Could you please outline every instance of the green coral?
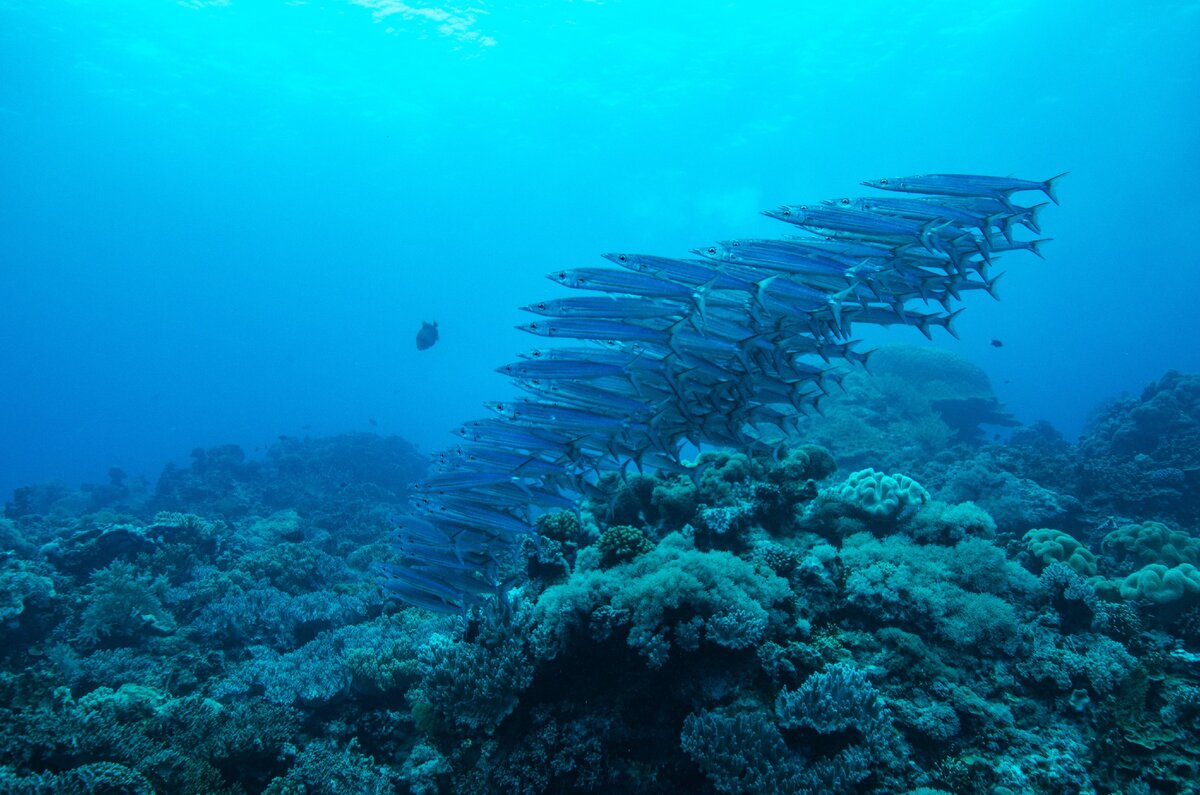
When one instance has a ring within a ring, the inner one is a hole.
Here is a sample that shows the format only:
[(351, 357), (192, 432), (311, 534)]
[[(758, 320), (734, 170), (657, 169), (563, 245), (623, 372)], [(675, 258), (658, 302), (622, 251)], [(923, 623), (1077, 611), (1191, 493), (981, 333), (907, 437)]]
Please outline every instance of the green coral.
[(1107, 534), (1101, 544), (1102, 551), (1119, 559), (1132, 562), (1138, 565), (1163, 564), (1170, 566), (1186, 563), (1200, 566), (1200, 539), (1181, 531), (1173, 530), (1160, 522), (1148, 521), (1140, 524), (1127, 524)]
[(1023, 538), (1027, 550), (1041, 563), (1043, 567), (1055, 562), (1062, 562), (1083, 577), (1094, 577), (1097, 572), (1095, 555), (1073, 536), (1059, 530), (1042, 528), (1029, 530)]
[(816, 491), (815, 482), (829, 477), (837, 468), (837, 464), (827, 449), (817, 445), (801, 445), (787, 451), (780, 462), (768, 472), (769, 480), (780, 488), (785, 498), (792, 502), (811, 497)]
[(78, 639), (87, 643), (96, 643), (102, 638), (114, 636), (132, 640), (144, 633), (166, 634), (174, 631), (176, 627), (175, 619), (163, 603), (169, 586), (164, 578), (138, 572), (133, 565), (122, 561), (118, 561), (93, 574), (87, 605), (82, 614)]
[(651, 496), (651, 504), (657, 509), (661, 521), (665, 528), (679, 529), (693, 518), (698, 507), (698, 491), (696, 485), (688, 478), (682, 475), (662, 479), (655, 484)]
[(54, 582), (34, 565), (22, 562), (8, 561), (0, 571), (0, 628), (16, 626), (16, 620), (24, 613), (31, 602), (47, 602), (56, 595)]
[(997, 529), (995, 521), (987, 511), (970, 501), (954, 504), (934, 500), (930, 500), (920, 508), (907, 529), (909, 533), (914, 539), (927, 543), (953, 543), (968, 537), (989, 539), (994, 537)]
[(611, 565), (632, 560), (638, 556), (646, 553), (654, 548), (654, 542), (641, 530), (629, 525), (616, 525), (605, 530), (596, 545), (601, 552), (603, 560), (606, 565)]
[(1126, 599), (1143, 599), (1159, 604), (1175, 603), (1183, 600), (1194, 601), (1200, 594), (1200, 569), (1189, 563), (1184, 563), (1171, 567), (1158, 563), (1148, 565), (1128, 576), (1120, 583), (1119, 590), (1121, 596)]
[(581, 537), (582, 529), (579, 519), (574, 512), (565, 510), (545, 514), (537, 518), (537, 530), (542, 537), (561, 542), (576, 541)]
[(789, 450), (779, 463), (772, 469), (770, 476), (772, 481), (787, 481), (822, 480), (836, 471), (837, 465), (831, 453), (824, 447), (817, 445), (802, 445)]
[(699, 479), (699, 498), (705, 503), (711, 505), (725, 505), (733, 503), (738, 498), (738, 487), (755, 479), (759, 472), (753, 461), (746, 454), (719, 452), (705, 452), (696, 460), (696, 466), (702, 470)]
[(881, 624), (898, 627), (963, 648), (1012, 650), (1020, 639), (1021, 618), (1017, 605), (1037, 588), (1037, 578), (1006, 557), (1004, 551), (985, 539), (967, 538), (952, 546), (919, 544), (899, 534), (880, 539), (865, 532), (846, 538), (839, 555), (846, 572), (845, 591), (847, 603)]
[(906, 508), (920, 506), (929, 501), (929, 493), (916, 481), (902, 474), (887, 475), (871, 468), (853, 473), (836, 491), (837, 497), (844, 503), (875, 520), (885, 520), (895, 518)]
[(694, 651), (702, 641), (730, 649), (750, 649), (763, 640), (772, 627), (782, 626), (784, 603), (792, 597), (787, 581), (726, 551), (698, 552), (690, 540), (678, 533), (671, 533), (653, 549), (630, 562), (607, 569), (577, 570), (566, 583), (549, 587), (539, 599), (535, 609), (534, 641), (545, 657), (555, 657), (565, 647), (578, 624), (589, 623), (592, 636), (601, 640), (624, 628), (628, 645), (638, 650), (652, 667), (662, 667), (674, 647)]

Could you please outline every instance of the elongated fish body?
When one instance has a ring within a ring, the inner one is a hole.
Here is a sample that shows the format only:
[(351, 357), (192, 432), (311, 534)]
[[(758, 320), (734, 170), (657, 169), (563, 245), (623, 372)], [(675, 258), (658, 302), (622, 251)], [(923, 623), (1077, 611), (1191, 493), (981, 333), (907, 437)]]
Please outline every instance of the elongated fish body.
[(652, 299), (640, 296), (605, 295), (601, 296), (583, 296), (542, 301), (520, 307), (524, 311), (548, 317), (579, 317), (612, 319), (633, 318), (677, 317), (688, 312), (690, 308), (689, 303), (660, 298)]
[(552, 359), (528, 360), (516, 362), (497, 368), (497, 372), (516, 378), (553, 380), (558, 379), (587, 379), (618, 375), (624, 372), (623, 366), (609, 363), (563, 359)]
[(995, 292), (994, 258), (1041, 252), (1044, 241), (1013, 234), (1024, 227), (1040, 236), (1040, 208), (1013, 204), (1011, 195), (1037, 189), (1054, 199), (1054, 179), (1039, 182), (997, 177), (943, 174), (901, 179), (880, 187), (908, 194), (782, 207), (767, 214), (788, 222), (792, 233), (779, 239), (753, 238), (724, 240), (693, 250), (697, 259), (630, 254), (605, 254), (612, 267), (577, 268), (550, 274), (557, 283), (590, 294), (545, 300), (521, 308), (540, 317), (518, 328), (556, 340), (528, 350), (497, 370), (511, 378), (517, 397), (485, 404), (493, 416), (464, 422), (455, 433), (465, 441), (435, 457), (429, 476), (413, 489), (410, 513), (397, 519), (397, 563), (382, 569), (386, 587), (400, 599), (436, 612), (460, 612), (505, 598), (507, 590), (520, 582), (519, 565), (539, 514), (554, 509), (574, 510), (581, 495), (609, 498), (613, 474), (651, 471), (697, 479), (701, 470), (682, 461), (684, 449), (717, 446), (776, 456), (793, 440), (803, 416), (821, 411), (822, 397), (839, 387), (852, 366), (868, 366), (871, 352), (858, 350), (851, 334), (862, 325), (910, 325), (928, 337), (938, 325), (953, 335), (958, 302), (967, 291)]
[(695, 289), (706, 286), (712, 289), (721, 289), (751, 291), (755, 290), (755, 282), (738, 277), (722, 270), (713, 263), (700, 260), (677, 259), (647, 255), (641, 255), (622, 253), (610, 253), (603, 256), (619, 266), (637, 273), (648, 275)]
[(561, 462), (538, 454), (533, 455), (517, 453), (507, 450), (493, 448), (487, 445), (472, 445), (468, 444), (459, 446), (457, 457), (462, 461), (462, 465), (467, 465), (516, 473), (544, 476), (558, 474), (562, 468)]
[(768, 216), (807, 228), (845, 232), (861, 235), (920, 239), (927, 225), (912, 222), (906, 219), (892, 218), (873, 213), (815, 205), (782, 205), (777, 210), (764, 212)]
[(666, 330), (670, 323), (662, 323), (656, 328), (645, 325), (638, 325), (628, 321), (593, 318), (554, 318), (541, 321), (522, 323), (515, 328), (538, 336), (590, 340), (656, 341), (666, 339)]
[(627, 415), (607, 413), (587, 408), (568, 406), (550, 402), (517, 400), (502, 402), (488, 402), (486, 405), (508, 420), (535, 427), (544, 423), (553, 423), (560, 424), (564, 427), (579, 427), (593, 429), (617, 429), (638, 424)]
[(1024, 191), (1040, 191), (1058, 205), (1055, 189), (1057, 180), (1067, 176), (1065, 172), (1043, 181), (1032, 181), (1013, 178), (957, 174), (935, 174), (871, 180), (864, 181), (862, 185), (887, 190), (953, 196), (979, 196), (992, 197), (1004, 201), (1013, 193)]
[(950, 207), (910, 199), (865, 197), (855, 199), (845, 198), (832, 202), (834, 206), (842, 207), (862, 212), (870, 212), (912, 220), (923, 224), (933, 221), (953, 221), (964, 226), (977, 228), (986, 235), (997, 217), (995, 213), (989, 214), (973, 210), (968, 207)]
[(794, 246), (815, 251), (840, 259), (850, 265), (865, 259), (889, 259), (895, 255), (896, 247), (885, 244), (841, 238), (787, 235), (781, 242)]
[(546, 276), (551, 280), (570, 288), (649, 297), (662, 298), (691, 299), (694, 293), (688, 286), (664, 280), (648, 274), (609, 268), (579, 268), (577, 269), (557, 271)]
[(751, 264), (758, 263), (777, 263), (781, 265), (794, 264), (800, 273), (826, 273), (837, 276), (847, 267), (845, 261), (829, 256), (821, 251), (783, 241), (736, 240), (732, 241), (721, 241), (694, 251), (702, 256), (720, 261)]

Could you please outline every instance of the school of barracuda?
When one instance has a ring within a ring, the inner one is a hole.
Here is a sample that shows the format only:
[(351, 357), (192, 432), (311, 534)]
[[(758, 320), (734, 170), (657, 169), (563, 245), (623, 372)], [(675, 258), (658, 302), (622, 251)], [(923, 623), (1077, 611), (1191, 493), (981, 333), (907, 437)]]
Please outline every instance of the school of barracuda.
[(569, 269), (548, 274), (555, 283), (594, 294), (536, 302), (521, 308), (539, 317), (517, 327), (539, 337), (572, 341), (571, 345), (535, 348), (497, 369), (511, 378), (523, 397), (486, 403), (494, 416), (464, 423), (456, 432), (464, 442), (434, 457), (431, 475), (418, 486), (410, 514), (395, 518), (400, 562), (384, 567), (385, 587), (402, 601), (439, 612), (459, 612), (505, 592), (520, 580), (512, 563), (521, 540), (534, 537), (538, 512), (576, 506), (581, 496), (596, 494), (603, 473), (648, 470), (696, 475), (682, 454), (705, 446), (775, 451), (794, 434), (796, 421), (842, 380), (847, 371), (839, 362), (867, 366), (870, 352), (856, 350), (855, 325), (913, 325), (929, 338), (937, 326), (954, 335), (955, 303), (966, 290), (983, 290), (995, 297), (997, 254), (1010, 251), (1039, 252), (1044, 239), (1020, 239), (1017, 229), (1040, 235), (1039, 212), (1049, 202), (1024, 207), (1012, 201), (1013, 193), (1039, 190), (1056, 204), (1055, 177), (1045, 181), (968, 175), (938, 174), (865, 181), (862, 185), (916, 196), (851, 198), (779, 207), (763, 214), (788, 223), (796, 233), (779, 238), (718, 241), (683, 259), (624, 253), (603, 255), (615, 266)]

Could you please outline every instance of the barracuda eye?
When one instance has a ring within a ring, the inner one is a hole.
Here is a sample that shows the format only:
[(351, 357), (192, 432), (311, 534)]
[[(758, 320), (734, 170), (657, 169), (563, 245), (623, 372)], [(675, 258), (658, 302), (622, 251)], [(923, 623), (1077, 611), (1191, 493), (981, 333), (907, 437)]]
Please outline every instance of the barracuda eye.
[(885, 185), (889, 184), (889, 179), (885, 178), (884, 178), (878, 181), (880, 185)]
[(808, 205), (799, 205), (799, 210), (803, 211), (807, 211), (809, 209)]
[(547, 309), (547, 304), (544, 302), (540, 302), (536, 305), (539, 310), (544, 311), (548, 310)]
[(839, 201), (841, 205), (846, 206), (850, 205), (851, 201), (849, 198), (843, 198)]
[(561, 271), (558, 275), (559, 280), (564, 282), (567, 278), (567, 274), (565, 271)]
[(628, 260), (628, 256), (623, 254), (622, 254), (618, 256), (618, 260), (621, 262), (627, 262)]
[(710, 255), (715, 255), (718, 251), (716, 247), (709, 247), (706, 252)]

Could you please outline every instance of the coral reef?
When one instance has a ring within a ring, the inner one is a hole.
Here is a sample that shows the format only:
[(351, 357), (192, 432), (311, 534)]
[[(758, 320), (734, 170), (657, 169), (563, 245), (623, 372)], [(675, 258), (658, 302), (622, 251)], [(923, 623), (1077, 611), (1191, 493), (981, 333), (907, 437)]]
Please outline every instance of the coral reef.
[(925, 401), (881, 408), (909, 413), (899, 429), (936, 419), (944, 449), (881, 436), (875, 461), (801, 443), (772, 454), (705, 450), (688, 474), (613, 473), (576, 505), (542, 515), (522, 546), (507, 598), (452, 616), (397, 605), (379, 588), (374, 566), (392, 558), (385, 517), (409, 496), (402, 481), (422, 466), (406, 443), (357, 437), (282, 442), (264, 461), (248, 461), (231, 447), (204, 451), (187, 470), (171, 468), (157, 487), (22, 489), (0, 522), (0, 697), (0, 791), (525, 793), (592, 792), (968, 793), (1190, 792), (1200, 774), (1200, 537), (1183, 498), (1163, 504), (1118, 490), (1163, 486), (1131, 477), (1096, 490), (1096, 473), (1115, 473), (1139, 455), (1180, 465), (1189, 453), (1160, 435), (1187, 434), (1192, 378), (1171, 374), (1141, 399), (1114, 404), (1077, 448), (1042, 427), (1023, 429), (1004, 442), (983, 440)]
[(1090, 429), (1078, 442), (1081, 497), (1096, 506), (1096, 510), (1142, 520), (1158, 520), (1195, 528), (1200, 522), (1200, 376), (1170, 371), (1157, 382), (1147, 386), (1141, 395), (1117, 400), (1098, 416)]

